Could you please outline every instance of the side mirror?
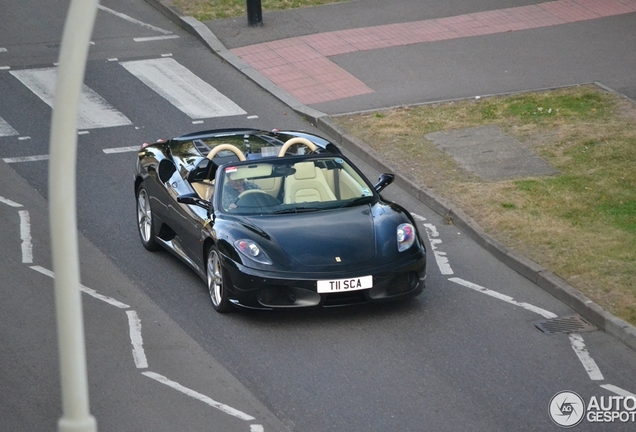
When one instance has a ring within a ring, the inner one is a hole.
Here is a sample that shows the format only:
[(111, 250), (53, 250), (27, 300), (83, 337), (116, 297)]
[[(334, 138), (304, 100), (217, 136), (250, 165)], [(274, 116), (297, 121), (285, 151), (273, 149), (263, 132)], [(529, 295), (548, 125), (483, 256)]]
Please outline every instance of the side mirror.
[(195, 205), (201, 207), (209, 212), (211, 207), (211, 203), (200, 198), (194, 193), (191, 194), (187, 194), (181, 195), (177, 197), (177, 202), (183, 204), (191, 205)]
[(395, 175), (390, 173), (384, 173), (380, 175), (378, 182), (374, 185), (374, 189), (379, 193), (385, 188), (393, 182), (395, 178)]

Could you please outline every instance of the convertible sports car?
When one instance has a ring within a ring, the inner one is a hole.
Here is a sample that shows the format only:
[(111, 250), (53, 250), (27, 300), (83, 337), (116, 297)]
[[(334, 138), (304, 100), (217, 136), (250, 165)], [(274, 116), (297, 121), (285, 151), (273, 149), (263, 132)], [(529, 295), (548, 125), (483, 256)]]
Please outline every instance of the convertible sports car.
[(142, 244), (147, 250), (167, 249), (194, 269), (207, 284), (213, 306), (219, 312), (227, 312), (235, 306), (263, 309), (326, 306), (404, 299), (419, 295), (425, 287), (426, 251), (412, 216), (401, 206), (383, 200), (378, 193), (393, 181), (393, 174), (381, 174), (378, 184), (372, 185), (334, 144), (320, 137), (303, 132), (244, 129), (225, 129), (194, 133), (142, 146), (138, 153), (134, 183), (137, 205), (137, 223)]

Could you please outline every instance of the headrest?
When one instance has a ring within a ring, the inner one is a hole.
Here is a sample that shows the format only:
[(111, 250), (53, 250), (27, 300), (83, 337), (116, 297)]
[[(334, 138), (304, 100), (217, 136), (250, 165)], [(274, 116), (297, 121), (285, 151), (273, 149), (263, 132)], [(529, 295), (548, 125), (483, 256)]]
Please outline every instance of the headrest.
[(302, 162), (294, 165), (296, 172), (293, 176), (298, 180), (312, 179), (316, 177), (316, 170), (315, 166), (313, 162)]

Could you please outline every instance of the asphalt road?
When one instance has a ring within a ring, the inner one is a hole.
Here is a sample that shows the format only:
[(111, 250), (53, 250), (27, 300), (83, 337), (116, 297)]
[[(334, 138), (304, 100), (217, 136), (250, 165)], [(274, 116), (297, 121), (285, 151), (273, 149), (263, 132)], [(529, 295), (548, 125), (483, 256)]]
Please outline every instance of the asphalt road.
[[(548, 401), (559, 391), (574, 390), (585, 398), (616, 395), (615, 389), (636, 393), (634, 352), (603, 332), (581, 333), (581, 340), (565, 335), (544, 335), (532, 325), (548, 317), (573, 315), (569, 308), (493, 258), (452, 225), (394, 185), (384, 195), (401, 203), (417, 215), (430, 252), (427, 293), (413, 301), (389, 305), (286, 312), (215, 314), (211, 307), (202, 280), (168, 253), (147, 253), (137, 238), (132, 181), (135, 151), (113, 152), (150, 140), (202, 129), (242, 125), (319, 132), (143, 2), (108, 1), (101, 5), (135, 20), (100, 9), (84, 83), (131, 123), (119, 126), (82, 129), (78, 152), (78, 222), (82, 252), (82, 284), (102, 295), (130, 306), (123, 309), (89, 295), (84, 295), (91, 403), (100, 430), (295, 430), (299, 431), (474, 430), (558, 430), (547, 414)], [(0, 314), (0, 386), (0, 430), (43, 430), (52, 428), (60, 414), (56, 368), (54, 322), (50, 277), (32, 268), (50, 269), (46, 215), (47, 161), (28, 159), (47, 154), (50, 108), (19, 79), (21, 72), (53, 66), (67, 2), (16, 3), (0, 0), (4, 23), (0, 33), (0, 89), (0, 116), (17, 134), (0, 136), (0, 219), (3, 310)], [(245, 111), (242, 115), (193, 119), (122, 67), (124, 61), (170, 58), (215, 88)], [(131, 353), (130, 316), (134, 310), (140, 320), (148, 366), (143, 367)], [(33, 252), (32, 262), (25, 262), (24, 237), (19, 234), (25, 225), (22, 210), (29, 212)], [(628, 424), (597, 425), (581, 424), (577, 430), (631, 430)], [(208, 398), (250, 415), (247, 421), (213, 407)], [(148, 376), (157, 373), (193, 391), (185, 393)], [(179, 36), (138, 42), (132, 38)], [(379, 174), (360, 162), (372, 180)]]

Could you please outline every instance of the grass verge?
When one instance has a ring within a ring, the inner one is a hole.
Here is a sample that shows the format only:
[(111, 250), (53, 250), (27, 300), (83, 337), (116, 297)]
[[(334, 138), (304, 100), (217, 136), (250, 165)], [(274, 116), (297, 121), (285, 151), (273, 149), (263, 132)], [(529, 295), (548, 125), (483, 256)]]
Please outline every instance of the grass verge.
[[(246, 16), (246, 0), (173, 0), (173, 4), (183, 13), (193, 17), (200, 21), (204, 21), (229, 18), (240, 16)], [(341, 0), (261, 0), (262, 12), (323, 5), (343, 1)]]
[[(636, 326), (636, 106), (619, 96), (591, 85), (557, 90), (405, 108), (334, 118), (345, 130), (361, 139), (385, 157), (387, 161), (418, 183), (453, 202), (477, 221), (484, 230), (504, 244), (555, 273), (607, 310)], [(496, 181), (484, 181), (460, 167), (453, 159), (425, 138), (426, 133), (494, 124), (527, 145), (559, 171), (559, 175)]]

